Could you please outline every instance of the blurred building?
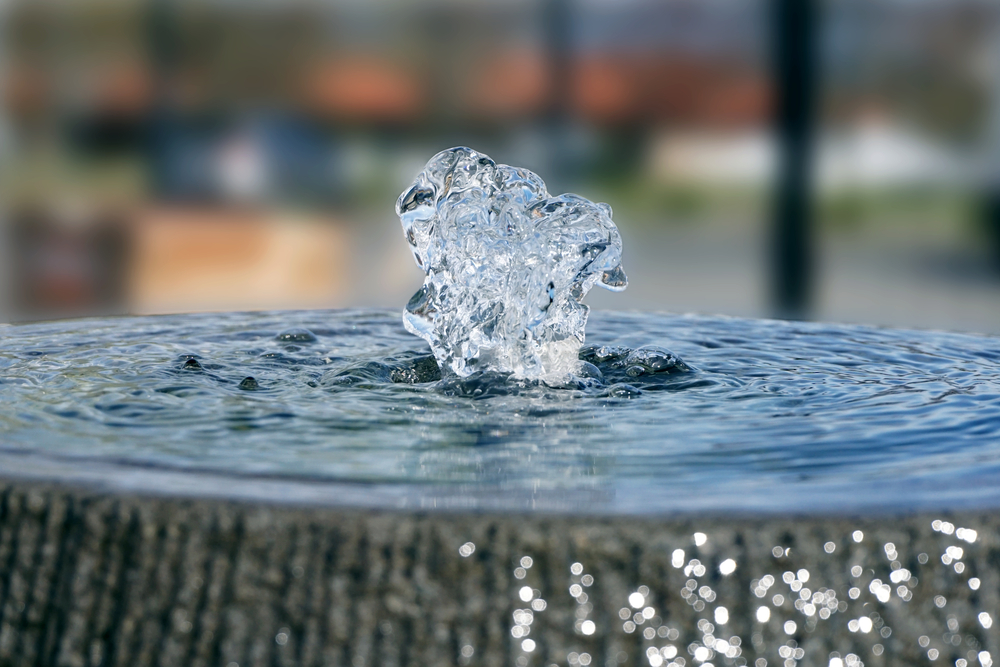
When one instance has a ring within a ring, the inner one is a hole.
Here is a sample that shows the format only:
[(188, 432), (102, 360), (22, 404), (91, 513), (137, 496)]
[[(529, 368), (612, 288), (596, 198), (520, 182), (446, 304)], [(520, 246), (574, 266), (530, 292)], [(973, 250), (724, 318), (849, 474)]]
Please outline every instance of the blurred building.
[[(622, 295), (592, 294), (596, 306), (768, 315), (766, 239), (774, 174), (769, 0), (495, 0), (226, 2), (222, 0), (12, 0), (2, 6), (2, 91), (0, 181), (5, 318), (37, 318), (99, 313), (402, 304), (420, 282), (391, 211), (395, 198), (435, 151), (462, 143), (539, 172), (554, 191), (570, 190), (611, 203), (624, 236), (631, 287)], [(817, 157), (818, 284), (813, 312), (817, 318), (1000, 331), (1000, 223), (988, 213), (996, 190), (1000, 137), (999, 8), (993, 0), (828, 0), (821, 4), (820, 128)]]

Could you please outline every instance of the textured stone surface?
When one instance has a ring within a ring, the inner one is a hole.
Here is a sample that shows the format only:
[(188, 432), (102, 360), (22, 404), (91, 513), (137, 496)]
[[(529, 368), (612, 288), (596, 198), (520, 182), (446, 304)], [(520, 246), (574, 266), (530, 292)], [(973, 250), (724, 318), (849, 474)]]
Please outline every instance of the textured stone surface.
[[(396, 666), (413, 665), (609, 665), (698, 664), (695, 652), (710, 664), (829, 665), (831, 656), (868, 665), (980, 664), (987, 652), (998, 658), (996, 615), (1000, 607), (1000, 519), (989, 514), (898, 518), (763, 520), (708, 518), (634, 519), (350, 511), (108, 495), (80, 489), (16, 482), (0, 486), (0, 665), (175, 665), (210, 666), (291, 665)], [(792, 606), (795, 584), (825, 594), (821, 607), (837, 609), (825, 619)], [(910, 581), (889, 582), (893, 566), (910, 572)], [(975, 540), (959, 539), (956, 527), (976, 529)], [(762, 579), (770, 573), (775, 580), (761, 597)], [(767, 622), (757, 620), (761, 605), (771, 610)], [(870, 582), (877, 578), (889, 586), (889, 594)], [(866, 618), (853, 633), (849, 621)]]

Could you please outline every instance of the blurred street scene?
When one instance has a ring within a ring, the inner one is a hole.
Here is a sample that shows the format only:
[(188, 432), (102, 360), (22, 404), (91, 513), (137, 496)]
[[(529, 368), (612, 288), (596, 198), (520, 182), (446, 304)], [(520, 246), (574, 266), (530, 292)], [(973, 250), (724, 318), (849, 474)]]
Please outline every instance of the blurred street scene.
[[(781, 192), (781, 130), (776, 112), (783, 56), (774, 14), (782, 0), (248, 0), (0, 0), (0, 321), (122, 313), (403, 305), (421, 282), (393, 210), (395, 200), (434, 152), (466, 144), (502, 162), (532, 168), (555, 193), (570, 191), (611, 204), (624, 241), (629, 290), (617, 295), (594, 289), (587, 301), (597, 308), (768, 316), (783, 314), (776, 286), (775, 192)], [(797, 316), (825, 320), (1000, 333), (1000, 4), (995, 0), (825, 0), (814, 5), (815, 57), (807, 71), (815, 98), (811, 114), (805, 271), (810, 277)]]

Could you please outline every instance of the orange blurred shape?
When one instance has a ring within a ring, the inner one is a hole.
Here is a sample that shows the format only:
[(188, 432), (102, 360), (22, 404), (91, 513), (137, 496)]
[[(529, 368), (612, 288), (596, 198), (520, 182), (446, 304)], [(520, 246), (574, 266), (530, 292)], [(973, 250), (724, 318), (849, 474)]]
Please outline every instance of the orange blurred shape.
[(637, 79), (635, 69), (625, 62), (604, 55), (581, 58), (576, 64), (573, 76), (574, 103), (582, 116), (591, 120), (603, 122), (624, 122), (632, 120), (641, 112), (641, 84)]
[(130, 310), (142, 314), (218, 310), (251, 310), (332, 307), (348, 288), (348, 252), (347, 233), (331, 220), (272, 214), (260, 211), (224, 210), (157, 209), (139, 215), (134, 232), (129, 295)]
[(762, 74), (740, 71), (733, 71), (722, 68), (703, 79), (695, 75), (691, 78), (702, 81), (702, 85), (692, 84), (690, 88), (694, 94), (690, 115), (690, 121), (697, 121), (699, 125), (725, 128), (767, 125), (770, 118), (772, 96), (770, 84)]
[(424, 88), (415, 74), (399, 64), (379, 58), (354, 56), (348, 59), (331, 61), (319, 66), (306, 77), (304, 91), (307, 105), (321, 114), (353, 120), (398, 122), (410, 120), (421, 113), (426, 103), (423, 92)]
[(16, 66), (11, 65), (8, 69), (4, 78), (2, 94), (2, 103), (5, 109), (14, 116), (26, 116), (41, 112), (50, 101), (49, 97), (51, 92), (49, 83), (41, 70), (22, 65)]
[(114, 115), (130, 116), (140, 114), (147, 110), (152, 100), (152, 82), (148, 70), (137, 63), (119, 64), (102, 71), (96, 85), (95, 102), (100, 111)]
[(574, 107), (580, 115), (594, 122), (616, 124), (636, 122), (677, 122), (689, 125), (755, 126), (767, 122), (771, 94), (765, 78), (749, 69), (723, 62), (714, 62), (677, 55), (667, 54), (623, 56), (602, 53), (582, 57), (573, 66), (573, 93)]
[(469, 110), (481, 117), (494, 118), (506, 118), (531, 116), (541, 112), (547, 103), (549, 79), (545, 58), (541, 52), (524, 49), (499, 54), (485, 63), (482, 70), (475, 75), (467, 100)]

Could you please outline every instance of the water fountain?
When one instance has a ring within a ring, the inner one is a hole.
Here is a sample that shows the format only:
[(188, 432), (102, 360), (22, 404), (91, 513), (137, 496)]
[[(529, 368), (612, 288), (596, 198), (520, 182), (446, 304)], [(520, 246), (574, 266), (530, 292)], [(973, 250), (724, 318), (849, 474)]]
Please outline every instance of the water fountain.
[(621, 239), (607, 204), (595, 204), (574, 194), (550, 197), (542, 180), (530, 171), (497, 164), (487, 156), (467, 148), (455, 148), (435, 155), (395, 205), (415, 261), (427, 276), (421, 289), (414, 295), (404, 311), (404, 327), (427, 341), (444, 372), (466, 377), (480, 371), (510, 373), (516, 377), (557, 379), (579, 369), (578, 350), (583, 341), (589, 308), (581, 302), (595, 283), (619, 292), (628, 284), (621, 266)]
[(397, 203), (407, 237), (427, 278), (404, 315), (376, 310), (220, 314), (80, 320), (0, 327), (0, 664), (133, 665), (490, 665), (537, 666), (990, 665), (1000, 649), (994, 623), (1000, 607), (1000, 450), (1000, 340), (987, 337), (837, 325), (638, 313), (593, 313), (580, 302), (592, 285), (622, 289), (621, 245), (608, 208), (571, 195), (551, 197), (538, 177), (460, 148), (437, 155)]

